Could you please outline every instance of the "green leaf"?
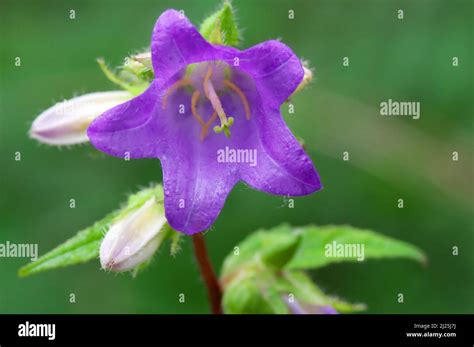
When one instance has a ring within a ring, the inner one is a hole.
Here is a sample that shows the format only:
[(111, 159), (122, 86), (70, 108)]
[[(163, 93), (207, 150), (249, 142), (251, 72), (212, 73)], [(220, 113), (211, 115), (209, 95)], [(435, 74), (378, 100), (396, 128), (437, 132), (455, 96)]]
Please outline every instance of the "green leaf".
[(81, 231), (76, 235), (62, 244), (33, 262), (26, 265), (19, 270), (19, 275), (23, 277), (52, 269), (86, 262), (98, 257), (100, 244), (103, 235), (108, 228), (109, 223), (117, 216), (118, 212), (114, 212), (97, 222), (92, 226)]
[[(357, 247), (363, 248), (363, 260), (368, 259), (395, 258), (407, 258), (422, 262), (426, 262), (426, 258), (422, 251), (416, 247), (405, 242), (401, 241), (367, 230), (358, 229), (350, 226), (328, 226), (322, 227), (310, 226), (300, 228), (296, 228), (295, 232), (300, 233), (302, 238), (300, 245), (295, 253), (294, 257), (286, 264), (286, 269), (313, 269), (322, 267), (332, 263), (348, 262), (358, 262)], [(342, 247), (347, 247), (346, 249), (352, 251), (352, 255), (348, 252), (337, 254), (337, 250), (342, 250)]]
[(235, 46), (239, 44), (239, 33), (234, 12), (231, 4), (229, 1), (225, 1), (220, 9), (205, 19), (200, 27), (200, 32), (209, 42), (220, 45)]
[[(379, 258), (388, 258), (403, 257), (424, 262), (426, 257), (419, 249), (407, 243), (381, 235), (369, 230), (363, 230), (347, 226), (328, 226), (324, 227), (310, 226), (295, 228), (285, 224), (269, 230), (260, 230), (248, 236), (225, 259), (221, 273), (221, 280), (224, 290), (223, 306), (226, 313), (290, 313), (290, 296), (301, 310), (311, 313), (323, 313), (330, 307), (341, 313), (357, 312), (366, 309), (365, 304), (352, 304), (337, 297), (325, 294), (302, 270), (316, 268), (332, 263), (347, 261), (359, 261), (356, 259)], [(351, 246), (345, 250), (363, 250), (363, 253), (346, 254), (331, 256), (327, 252), (328, 246), (346, 245)]]
[(254, 233), (246, 238), (235, 248), (233, 252), (228, 255), (224, 261), (221, 273), (222, 277), (231, 273), (239, 267), (246, 263), (258, 261), (262, 261), (270, 265), (280, 268), (284, 266), (292, 257), (297, 248), (300, 238), (299, 234), (291, 232), (291, 228), (287, 225), (281, 225), (270, 232), (261, 230)]
[(154, 195), (158, 202), (163, 199), (163, 193), (160, 184), (155, 187), (144, 189), (137, 193), (130, 196), (126, 205), (120, 209), (109, 214), (105, 217), (91, 226), (79, 232), (74, 236), (54, 249), (33, 262), (26, 265), (19, 270), (19, 276), (24, 277), (44, 271), (86, 262), (98, 258), (101, 240), (110, 226), (113, 222), (141, 206)]
[(262, 253), (261, 257), (263, 262), (270, 265), (280, 269), (284, 266), (291, 260), (299, 246), (300, 240), (301, 240), (300, 236), (296, 234), (278, 235), (278, 238), (276, 238), (276, 234), (271, 236), (275, 238), (274, 243), (270, 249), (270, 247)]

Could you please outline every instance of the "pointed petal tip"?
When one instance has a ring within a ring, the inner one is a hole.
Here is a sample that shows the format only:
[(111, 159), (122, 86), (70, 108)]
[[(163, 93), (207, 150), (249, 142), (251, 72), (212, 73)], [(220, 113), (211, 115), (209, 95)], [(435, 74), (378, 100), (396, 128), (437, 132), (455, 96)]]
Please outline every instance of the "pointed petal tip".
[(214, 221), (210, 221), (204, 224), (188, 223), (183, 223), (182, 220), (178, 220), (172, 216), (170, 216), (166, 215), (169, 224), (174, 230), (187, 235), (190, 236), (207, 230), (210, 228)]

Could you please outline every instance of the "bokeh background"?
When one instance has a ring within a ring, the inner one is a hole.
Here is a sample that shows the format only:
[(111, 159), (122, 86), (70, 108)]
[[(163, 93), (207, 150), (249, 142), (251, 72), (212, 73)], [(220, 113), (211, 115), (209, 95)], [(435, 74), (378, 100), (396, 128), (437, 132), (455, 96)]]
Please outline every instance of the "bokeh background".
[[(374, 0), (260, 1), (235, 1), (246, 48), (267, 39), (280, 38), (315, 68), (315, 83), (294, 98), (295, 114), (281, 107), (294, 133), (302, 138), (322, 177), (325, 189), (315, 195), (296, 199), (295, 209), (285, 208), (283, 198), (260, 193), (240, 184), (231, 194), (213, 230), (206, 235), (211, 258), (217, 267), (239, 241), (256, 229), (288, 222), (295, 224), (347, 224), (370, 229), (412, 243), (425, 251), (429, 259), (427, 267), (407, 260), (372, 260), (362, 263), (332, 265), (311, 274), (323, 290), (355, 302), (367, 302), (369, 313), (465, 313), (474, 311), (473, 192), (473, 1), (390, 1)], [(166, 7), (184, 9), (188, 17), (197, 24), (218, 6), (218, 1), (105, 0), (101, 1), (28, 1), (2, 0), (0, 7), (1, 51), (1, 149), (0, 242), (38, 243), (41, 255), (120, 205), (127, 195), (152, 181), (162, 181), (159, 160), (125, 161), (100, 155), (88, 145), (65, 149), (47, 147), (29, 139), (26, 132), (35, 116), (57, 101), (87, 92), (111, 90), (115, 88), (101, 73), (94, 59), (103, 56), (111, 65), (119, 65), (125, 56), (147, 46), (155, 20)], [(149, 269), (135, 279), (127, 274), (116, 275), (99, 271), (99, 261), (19, 279), (16, 270), (29, 259), (0, 258), (0, 313), (205, 313), (209, 308), (188, 239), (174, 259), (162, 248)], [(421, 119), (381, 117), (378, 103), (388, 99), (421, 102)], [(186, 294), (186, 304), (178, 303), (178, 293)], [(14, 67), (14, 57), (21, 57), (22, 67)], [(405, 303), (397, 303), (397, 293), (404, 293)], [(406, 201), (403, 209), (396, 208), (399, 197)], [(343, 56), (350, 59), (350, 67), (342, 67)], [(342, 152), (349, 151), (350, 161), (342, 161)], [(22, 153), (22, 161), (13, 160), (16, 150)], [(397, 19), (397, 10), (404, 9), (404, 20)], [(459, 57), (459, 67), (452, 67), (452, 57)], [(459, 151), (459, 161), (452, 161), (452, 151)], [(69, 303), (69, 293), (76, 294), (76, 304)], [(76, 10), (76, 20), (69, 20), (70, 9)], [(69, 209), (70, 198), (76, 199), (76, 209)], [(459, 247), (459, 256), (452, 256), (452, 247)], [(293, 21), (288, 18), (290, 8), (296, 13)]]

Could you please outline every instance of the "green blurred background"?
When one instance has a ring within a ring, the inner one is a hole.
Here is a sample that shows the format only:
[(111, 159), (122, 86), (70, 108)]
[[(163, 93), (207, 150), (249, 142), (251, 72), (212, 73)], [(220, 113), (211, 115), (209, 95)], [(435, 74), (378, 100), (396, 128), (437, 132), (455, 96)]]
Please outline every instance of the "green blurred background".
[[(427, 267), (407, 260), (371, 260), (363, 263), (333, 265), (312, 273), (316, 282), (330, 294), (336, 294), (351, 301), (368, 303), (369, 313), (465, 313), (474, 311), (473, 192), (473, 1), (239, 1), (233, 3), (237, 9), (244, 40), (243, 48), (268, 39), (280, 38), (315, 68), (316, 79), (312, 86), (294, 97), (295, 114), (288, 114), (286, 105), (281, 108), (295, 134), (305, 139), (306, 146), (321, 175), (325, 189), (311, 196), (296, 199), (295, 209), (284, 208), (284, 199), (252, 190), (241, 184), (234, 189), (212, 231), (206, 236), (211, 257), (217, 267), (237, 243), (256, 228), (271, 227), (287, 221), (295, 225), (316, 224), (347, 224), (370, 229), (417, 245), (425, 251), (429, 259)], [(94, 58), (102, 56), (113, 65), (119, 65), (125, 56), (147, 46), (155, 20), (163, 10), (172, 7), (185, 10), (187, 16), (197, 24), (218, 6), (218, 1), (25, 1), (1, 0), (1, 151), (0, 242), (38, 243), (41, 255), (115, 208), (132, 192), (152, 181), (162, 181), (159, 160), (141, 160), (129, 162), (97, 154), (88, 144), (64, 150), (41, 145), (28, 138), (27, 132), (34, 117), (57, 101), (87, 92), (111, 90), (115, 88), (100, 72)], [(0, 313), (208, 313), (206, 294), (198, 274), (189, 241), (185, 241), (180, 253), (173, 259), (163, 248), (146, 272), (134, 279), (126, 273), (117, 275), (99, 271), (99, 261), (20, 279), (16, 272), (28, 259), (0, 258)], [(379, 115), (379, 103), (390, 98), (397, 101), (421, 101), (421, 118), (383, 117)], [(186, 294), (186, 304), (178, 303), (178, 293)], [(459, 162), (451, 161), (452, 151), (459, 151)], [(399, 197), (405, 200), (405, 209), (396, 208)], [(350, 58), (350, 67), (342, 67), (342, 57)], [(405, 303), (397, 303), (397, 293), (404, 293)], [(397, 19), (397, 9), (404, 9), (404, 20)], [(22, 67), (14, 67), (14, 59), (21, 56)], [(14, 161), (15, 151), (22, 152), (22, 161)], [(343, 151), (350, 152), (350, 161), (342, 161)], [(452, 67), (452, 57), (459, 57), (459, 67)], [(76, 199), (77, 208), (69, 209), (70, 198)], [(459, 246), (459, 256), (452, 256), (452, 246)], [(76, 294), (76, 304), (69, 303), (69, 293)], [(76, 20), (69, 20), (70, 9), (76, 10)], [(295, 10), (295, 19), (288, 20), (289, 9)]]

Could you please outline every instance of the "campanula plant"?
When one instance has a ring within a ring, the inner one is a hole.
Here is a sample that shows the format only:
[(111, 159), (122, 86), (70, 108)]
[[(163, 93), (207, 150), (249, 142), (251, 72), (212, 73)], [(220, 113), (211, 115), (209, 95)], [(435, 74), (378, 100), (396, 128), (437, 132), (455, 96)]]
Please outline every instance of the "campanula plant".
[(240, 180), (252, 188), (271, 194), (287, 196), (300, 196), (314, 193), (322, 188), (319, 175), (306, 151), (287, 126), (280, 112), (280, 106), (312, 80), (312, 71), (287, 45), (279, 41), (270, 40), (242, 50), (235, 48), (240, 37), (231, 4), (225, 1), (221, 8), (205, 20), (198, 31), (181, 11), (169, 9), (159, 16), (152, 31), (150, 50), (129, 57), (117, 73), (108, 68), (102, 59), (97, 60), (104, 74), (123, 90), (89, 94), (55, 105), (41, 114), (32, 124), (29, 135), (41, 142), (53, 145), (68, 145), (90, 141), (93, 147), (109, 155), (127, 159), (156, 158), (160, 160), (163, 172), (163, 184), (155, 184), (132, 195), (123, 206), (37, 260), (20, 269), (20, 275), (25, 276), (47, 270), (88, 261), (99, 256), (103, 269), (116, 272), (131, 271), (135, 275), (149, 264), (154, 254), (167, 240), (171, 240), (171, 254), (177, 254), (181, 235), (191, 235), (198, 264), (208, 291), (212, 313), (294, 313), (331, 314), (357, 311), (366, 307), (361, 304), (350, 304), (336, 297), (324, 294), (304, 271), (341, 261), (354, 261), (350, 255), (334, 260), (323, 253), (324, 243), (353, 241), (364, 244), (366, 258), (403, 257), (423, 261), (424, 255), (416, 247), (377, 234), (371, 231), (354, 229), (348, 226), (323, 228), (311, 226), (297, 228), (285, 225), (251, 234), (225, 259), (218, 279), (209, 261), (202, 233), (211, 227), (223, 209), (227, 195)]

